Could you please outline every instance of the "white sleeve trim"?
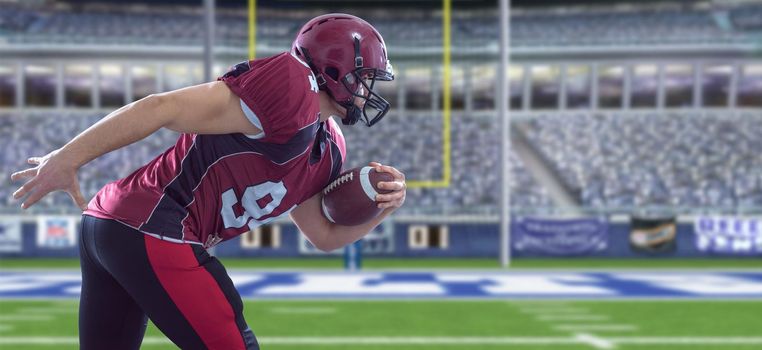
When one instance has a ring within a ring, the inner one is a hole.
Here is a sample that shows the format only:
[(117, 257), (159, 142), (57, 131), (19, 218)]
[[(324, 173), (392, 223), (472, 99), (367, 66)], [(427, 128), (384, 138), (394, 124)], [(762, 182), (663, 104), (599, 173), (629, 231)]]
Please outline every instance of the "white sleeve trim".
[(258, 117), (246, 104), (242, 99), (239, 99), (241, 107), (248, 120), (255, 126), (261, 130), (261, 132), (255, 135), (250, 135), (246, 134), (246, 136), (252, 139), (259, 139), (264, 137), (265, 135), (261, 122)]

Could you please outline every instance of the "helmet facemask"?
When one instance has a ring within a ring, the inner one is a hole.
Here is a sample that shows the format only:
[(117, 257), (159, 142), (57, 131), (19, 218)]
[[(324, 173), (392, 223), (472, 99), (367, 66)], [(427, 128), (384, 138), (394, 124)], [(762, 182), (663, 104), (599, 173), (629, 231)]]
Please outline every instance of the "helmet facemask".
[[(387, 70), (382, 70), (374, 68), (357, 68), (343, 77), (341, 82), (350, 94), (351, 97), (345, 101), (336, 101), (341, 105), (347, 109), (346, 117), (341, 122), (346, 125), (352, 125), (362, 118), (368, 127), (372, 126), (378, 122), (386, 115), (390, 108), (390, 103), (374, 91), (375, 82), (378, 80), (385, 81), (389, 81), (393, 80), (393, 73), (391, 70), (391, 65), (387, 65)], [(364, 100), (362, 109), (354, 102), (358, 98)]]

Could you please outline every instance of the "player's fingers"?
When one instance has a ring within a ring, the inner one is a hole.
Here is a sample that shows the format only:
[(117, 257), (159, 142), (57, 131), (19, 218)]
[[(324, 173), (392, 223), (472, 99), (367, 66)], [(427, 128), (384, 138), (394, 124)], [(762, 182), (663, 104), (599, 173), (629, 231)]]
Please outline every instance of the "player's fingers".
[(370, 162), (369, 165), (370, 166), (374, 168), (377, 172), (382, 172), (382, 168), (381, 170), (382, 164), (378, 162)]
[(87, 203), (79, 188), (78, 184), (75, 184), (74, 188), (71, 190), (67, 191), (67, 192), (74, 201), (77, 206), (82, 210), (85, 211), (87, 207)]
[(383, 181), (378, 183), (378, 187), (381, 189), (396, 191), (399, 191), (405, 189), (405, 185), (404, 182), (397, 181), (385, 182), (387, 181)]
[(395, 200), (388, 202), (386, 203), (388, 203), (390, 207), (401, 207), (403, 204), (405, 200), (405, 196), (404, 193), (401, 197)]
[(377, 206), (379, 208), (383, 209), (395, 207), (401, 207), (401, 206), (403, 203), (403, 201), (393, 201), (389, 202), (379, 202)]
[(36, 179), (32, 179), (22, 186), (16, 191), (12, 194), (14, 199), (18, 199), (22, 197), (28, 193), (37, 185), (37, 181)]
[(404, 174), (395, 168), (390, 166), (385, 166), (383, 165), (379, 167), (381, 168), (383, 172), (386, 172), (392, 174), (396, 181), (397, 180), (405, 180), (405, 178)]
[(27, 163), (30, 164), (38, 165), (41, 161), (42, 158), (40, 157), (31, 157), (27, 159)]
[(16, 199), (23, 197), (27, 192), (31, 190), (31, 187), (29, 186), (23, 185), (25, 186), (22, 186), (13, 193), (12, 196), (15, 200)]
[(376, 201), (381, 202), (388, 202), (402, 199), (405, 195), (405, 193), (401, 191), (397, 191), (387, 194), (380, 194), (376, 196)]
[(50, 191), (41, 189), (38, 188), (36, 191), (32, 192), (25, 202), (21, 205), (22, 209), (27, 209), (33, 205), (46, 195)]
[(11, 180), (14, 181), (32, 176), (36, 175), (37, 171), (37, 168), (31, 168), (22, 171), (16, 172), (11, 175)]
[(393, 167), (389, 167), (391, 168), (396, 179), (403, 181), (403, 184), (405, 180), (405, 176), (404, 173)]

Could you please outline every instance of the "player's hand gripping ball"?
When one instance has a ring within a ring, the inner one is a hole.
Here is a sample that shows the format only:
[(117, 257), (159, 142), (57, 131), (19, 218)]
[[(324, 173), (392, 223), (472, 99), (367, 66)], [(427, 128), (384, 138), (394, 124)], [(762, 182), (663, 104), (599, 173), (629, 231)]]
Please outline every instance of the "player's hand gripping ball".
[(395, 181), (393, 175), (385, 172), (378, 172), (371, 166), (364, 167), (356, 168), (344, 172), (340, 175), (323, 190), (322, 209), (324, 216), (330, 221), (339, 225), (352, 226), (364, 224), (379, 215), (385, 209), (377, 207), (376, 194), (389, 194), (393, 191), (379, 188), (378, 183)]

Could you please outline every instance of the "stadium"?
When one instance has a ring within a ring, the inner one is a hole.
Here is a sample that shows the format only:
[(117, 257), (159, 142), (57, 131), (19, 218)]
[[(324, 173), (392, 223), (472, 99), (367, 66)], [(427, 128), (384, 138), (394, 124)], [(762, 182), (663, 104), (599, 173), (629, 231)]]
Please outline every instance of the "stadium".
[[(54, 151), (114, 110), (151, 95), (212, 81), (240, 62), (288, 51), (301, 24), (322, 13), (343, 12), (363, 17), (383, 34), (396, 79), (377, 87), (393, 107), (383, 121), (371, 128), (342, 126), (347, 144), (346, 170), (377, 161), (404, 171), (408, 186), (405, 204), (362, 240), (337, 251), (323, 252), (313, 246), (290, 220), (276, 220), (209, 249), (227, 268), (243, 300), (245, 317), (264, 349), (682, 349), (762, 349), (762, 139), (762, 4), (752, 0), (549, 1), (461, 0), (374, 1), (266, 0), (212, 1), (0, 0), (0, 173), (7, 177), (0, 184), (0, 349), (77, 349), (77, 309), (81, 286), (78, 241), (81, 212), (66, 193), (52, 193), (25, 211), (11, 195), (24, 183), (10, 181), (10, 174), (26, 168), (26, 159)], [(106, 184), (126, 176), (175, 144), (179, 134), (165, 128), (143, 140), (83, 165), (77, 176), (88, 201)], [(155, 327), (149, 324), (142, 349), (177, 348)]]

